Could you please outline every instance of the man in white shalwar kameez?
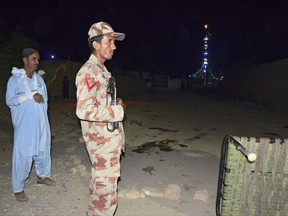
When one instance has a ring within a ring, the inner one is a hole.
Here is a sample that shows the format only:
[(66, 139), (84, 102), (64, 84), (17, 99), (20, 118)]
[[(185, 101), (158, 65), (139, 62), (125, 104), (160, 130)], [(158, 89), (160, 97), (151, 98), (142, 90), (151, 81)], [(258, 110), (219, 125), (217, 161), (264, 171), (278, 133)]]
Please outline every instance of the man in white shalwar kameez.
[(37, 175), (37, 183), (53, 186), (57, 183), (51, 178), (51, 159), (50, 155), (51, 143), (50, 128), (47, 111), (48, 107), (47, 102), (48, 100), (46, 86), (42, 77), (35, 72), (38, 67), (40, 55), (37, 50), (30, 48), (25, 48), (23, 51), (23, 57), (24, 69), (19, 69), (14, 67), (12, 70), (12, 75), (9, 80), (7, 86), (6, 99), (6, 103), (11, 110), (12, 122), (14, 129), (14, 141), (12, 161), (12, 187), (17, 201), (26, 201), (28, 199), (24, 191), (24, 184), (30, 173), (33, 161), (35, 162), (35, 167)]

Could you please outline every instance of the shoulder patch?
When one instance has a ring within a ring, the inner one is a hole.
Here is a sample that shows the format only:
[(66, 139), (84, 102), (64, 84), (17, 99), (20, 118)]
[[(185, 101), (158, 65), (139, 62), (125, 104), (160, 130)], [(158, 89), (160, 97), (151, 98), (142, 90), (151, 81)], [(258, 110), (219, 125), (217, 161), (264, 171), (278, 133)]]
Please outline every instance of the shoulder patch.
[(87, 88), (88, 92), (92, 91), (93, 89), (97, 87), (97, 81), (93, 78), (85, 78), (85, 85)]

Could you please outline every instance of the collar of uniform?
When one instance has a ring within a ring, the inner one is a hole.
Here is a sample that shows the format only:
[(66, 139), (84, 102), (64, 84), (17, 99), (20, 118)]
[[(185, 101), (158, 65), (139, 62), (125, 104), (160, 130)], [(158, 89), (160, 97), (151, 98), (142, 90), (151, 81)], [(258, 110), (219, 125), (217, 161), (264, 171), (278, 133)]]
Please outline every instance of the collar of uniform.
[(103, 66), (105, 67), (101, 67), (99, 62), (95, 55), (91, 54), (89, 58), (89, 61), (100, 69), (100, 71), (104, 74), (106, 78), (111, 76), (111, 74), (107, 69), (105, 65)]

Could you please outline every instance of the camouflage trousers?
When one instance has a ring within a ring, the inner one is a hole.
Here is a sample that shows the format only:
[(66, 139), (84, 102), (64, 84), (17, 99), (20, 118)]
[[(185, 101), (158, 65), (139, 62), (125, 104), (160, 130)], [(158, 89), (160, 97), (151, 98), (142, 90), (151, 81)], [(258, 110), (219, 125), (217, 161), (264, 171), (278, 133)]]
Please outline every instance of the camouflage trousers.
[(91, 127), (83, 127), (82, 122), (82, 131), (86, 146), (91, 162), (91, 178), (89, 190), (89, 195), (90, 195), (88, 207), (88, 211), (94, 216), (111, 216), (115, 213), (117, 206), (118, 202), (117, 195), (117, 182), (120, 175), (120, 159), (121, 151), (123, 143), (123, 137), (121, 134), (110, 136), (105, 136), (98, 134), (90, 132)]
[(117, 207), (117, 183), (118, 177), (97, 177), (93, 179), (92, 178), (90, 185), (89, 191), (90, 195), (90, 199), (88, 207), (88, 211), (92, 213), (93, 216), (110, 216), (114, 215), (115, 212)]

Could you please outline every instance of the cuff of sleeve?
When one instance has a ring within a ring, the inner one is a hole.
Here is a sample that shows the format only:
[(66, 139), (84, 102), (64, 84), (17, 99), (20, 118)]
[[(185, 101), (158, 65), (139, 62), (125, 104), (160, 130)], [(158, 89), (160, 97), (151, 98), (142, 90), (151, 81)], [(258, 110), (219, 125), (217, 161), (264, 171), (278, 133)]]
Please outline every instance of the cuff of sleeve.
[(19, 104), (20, 104), (26, 101), (28, 98), (26, 95), (22, 95), (24, 96), (20, 96), (18, 99)]
[(112, 107), (115, 107), (114, 112), (115, 117), (115, 121), (123, 121), (124, 115), (124, 110), (122, 106), (120, 105), (117, 105)]

